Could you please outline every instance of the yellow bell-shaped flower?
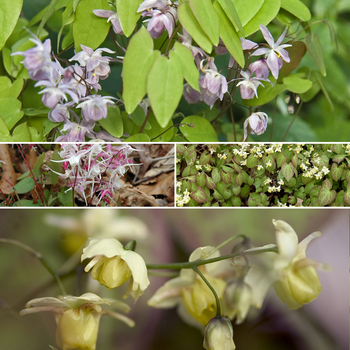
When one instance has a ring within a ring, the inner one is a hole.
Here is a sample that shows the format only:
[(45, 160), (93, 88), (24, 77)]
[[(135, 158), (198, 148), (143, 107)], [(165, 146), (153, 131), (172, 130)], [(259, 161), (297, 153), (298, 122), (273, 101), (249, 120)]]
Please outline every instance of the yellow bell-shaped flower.
[(57, 324), (56, 339), (58, 345), (64, 350), (69, 350), (78, 348), (82, 350), (95, 350), (101, 314), (90, 308), (91, 305), (86, 304), (76, 308), (66, 310), (62, 315), (58, 314), (56, 317)]
[(218, 318), (213, 318), (207, 325), (205, 329), (203, 347), (208, 350), (233, 350), (236, 348), (233, 339), (233, 330), (231, 322), (228, 318), (224, 317)]
[[(215, 317), (217, 309), (216, 305), (216, 301), (214, 296), (212, 292), (206, 284), (201, 277), (197, 276), (195, 281), (190, 287), (182, 289), (182, 294), (183, 300), (190, 314), (201, 324), (206, 325), (211, 319)], [(205, 277), (215, 290), (218, 295), (219, 299), (221, 299), (223, 295), (224, 290), (226, 286), (226, 282), (221, 279), (215, 278), (211, 276), (204, 274)]]

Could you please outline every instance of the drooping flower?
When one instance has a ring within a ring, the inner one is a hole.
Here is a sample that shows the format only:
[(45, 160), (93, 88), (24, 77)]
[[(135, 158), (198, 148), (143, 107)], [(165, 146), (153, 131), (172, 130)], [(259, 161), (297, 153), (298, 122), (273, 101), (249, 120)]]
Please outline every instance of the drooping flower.
[(178, 34), (178, 35), (181, 40), (183, 45), (190, 49), (190, 50), (195, 61), (198, 69), (200, 68), (200, 64), (203, 59), (208, 56), (204, 51), (204, 50), (199, 47), (195, 46), (192, 45), (192, 38), (189, 34), (184, 28), (183, 30), (183, 34)]
[[(278, 252), (263, 252), (260, 254), (248, 254), (253, 252), (257, 253), (261, 250), (268, 248), (274, 247), (274, 245), (268, 245), (263, 247), (250, 249), (246, 251), (249, 262), (250, 269), (244, 279), (245, 283), (251, 286), (253, 293), (253, 300), (252, 305), (260, 309), (264, 299), (270, 287), (274, 285), (276, 293), (282, 301), (291, 309), (295, 309), (299, 308), (304, 304), (308, 303), (315, 299), (321, 291), (321, 285), (315, 267), (322, 269), (329, 269), (328, 265), (306, 258), (306, 250), (310, 242), (317, 237), (320, 237), (320, 232), (316, 232), (312, 233), (299, 243), (297, 234), (289, 224), (280, 220), (272, 220), (276, 230), (276, 240)], [(240, 257), (234, 259), (236, 264), (245, 264), (245, 260)]]
[(250, 133), (254, 134), (259, 135), (263, 134), (266, 130), (268, 121), (268, 116), (266, 113), (260, 112), (256, 112), (252, 114), (245, 120), (243, 127), (244, 129), (244, 140), (246, 140), (248, 136), (248, 124), (250, 128)]
[(177, 21), (177, 11), (174, 5), (171, 1), (163, 0), (152, 1), (146, 0), (139, 7), (137, 12), (142, 12), (142, 17), (153, 17), (144, 22), (148, 22), (147, 29), (152, 37), (152, 38), (156, 39), (160, 37), (164, 30), (168, 30), (168, 36), (170, 37), (174, 29), (174, 27)]
[(215, 102), (218, 98), (222, 100), (224, 95), (228, 90), (228, 85), (225, 76), (221, 75), (217, 70), (213, 60), (208, 59), (208, 64), (210, 68), (203, 67), (203, 60), (201, 63), (201, 70), (206, 74), (200, 77), (199, 85), (201, 92), (201, 99), (208, 105), (212, 107)]
[(86, 97), (84, 101), (75, 107), (77, 108), (81, 108), (81, 114), (84, 120), (88, 122), (97, 121), (101, 119), (105, 119), (107, 116), (107, 105), (113, 106), (116, 104), (110, 99), (116, 99), (111, 96), (91, 95)]
[(23, 316), (27, 314), (45, 311), (54, 312), (57, 325), (56, 336), (57, 344), (64, 350), (70, 350), (78, 348), (86, 350), (95, 350), (100, 318), (102, 315), (106, 314), (122, 321), (132, 328), (134, 325), (134, 321), (122, 314), (108, 310), (103, 310), (100, 305), (104, 304), (115, 307), (124, 312), (128, 312), (130, 308), (127, 304), (113, 299), (103, 299), (92, 293), (85, 293), (79, 297), (69, 296), (63, 296), (58, 298), (48, 297), (33, 299), (26, 304), (26, 308), (19, 313)]
[(85, 142), (85, 136), (88, 136), (90, 138), (94, 138), (94, 133), (93, 129), (95, 124), (94, 122), (82, 120), (78, 123), (75, 123), (68, 120), (65, 120), (65, 122), (64, 126), (60, 131), (61, 133), (67, 131), (67, 133), (60, 136), (54, 141), (59, 142)]
[(224, 317), (214, 318), (210, 320), (205, 329), (204, 334), (204, 338), (203, 347), (208, 350), (233, 350), (236, 348), (233, 339), (233, 330), (231, 322), (228, 318)]
[(282, 58), (286, 63), (290, 62), (289, 53), (284, 49), (293, 45), (287, 44), (280, 45), (284, 39), (285, 35), (286, 35), (287, 29), (285, 30), (275, 43), (274, 39), (269, 31), (266, 26), (260, 24), (260, 29), (265, 39), (269, 46), (269, 48), (260, 48), (253, 52), (251, 56), (257, 56), (264, 55), (267, 61), (267, 64), (270, 69), (273, 76), (277, 79), (279, 74), (279, 71), (283, 63)]
[[(180, 276), (172, 279), (167, 282), (160, 288), (156, 292), (148, 302), (148, 305), (157, 308), (167, 308), (178, 307), (178, 312), (181, 318), (187, 323), (198, 328), (202, 329), (210, 320), (216, 316), (216, 302), (213, 294), (200, 276), (190, 269), (181, 269)], [(199, 267), (199, 269), (215, 290), (220, 300), (222, 299), (226, 283), (220, 276), (224, 274), (231, 269), (229, 262), (226, 260), (204, 265)], [(218, 251), (211, 253), (215, 248), (207, 246), (198, 248), (191, 254), (189, 261), (194, 261), (198, 259), (208, 259), (220, 256)]]
[(117, 12), (112, 11), (108, 10), (96, 9), (97, 10), (93, 10), (93, 12), (96, 16), (104, 18), (108, 18), (107, 22), (111, 22), (112, 23), (113, 31), (117, 34), (123, 35), (124, 34), (120, 24), (119, 18)]
[(255, 73), (256, 78), (263, 78), (264, 80), (268, 80), (269, 70), (266, 60), (267, 59), (262, 58), (258, 60), (249, 65), (249, 70), (251, 74)]
[(111, 238), (107, 238), (105, 239), (91, 239), (87, 247), (83, 251), (81, 259), (82, 261), (88, 258), (93, 258), (85, 268), (86, 273), (92, 268), (91, 276), (110, 289), (115, 288), (121, 285), (125, 282), (130, 279), (129, 287), (124, 297), (127, 297), (130, 293), (134, 299), (137, 300), (139, 296), (143, 294), (144, 290), (148, 287), (149, 283), (146, 265), (142, 257), (132, 250), (125, 250), (123, 246), (118, 240)]

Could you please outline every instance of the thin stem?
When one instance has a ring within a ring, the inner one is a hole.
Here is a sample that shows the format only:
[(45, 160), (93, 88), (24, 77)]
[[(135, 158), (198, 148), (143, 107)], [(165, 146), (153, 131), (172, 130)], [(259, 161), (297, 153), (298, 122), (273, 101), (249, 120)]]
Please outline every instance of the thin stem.
[(237, 140), (236, 135), (235, 124), (232, 108), (232, 104), (230, 104), (230, 112), (231, 120), (233, 127), (234, 141), (236, 142)]
[(217, 309), (216, 312), (216, 317), (221, 317), (221, 310), (220, 301), (217, 294), (215, 290), (209, 282), (201, 272), (198, 268), (199, 267), (195, 267), (197, 266), (193, 267), (194, 272), (195, 272), (199, 275), (209, 288), (212, 292), (215, 298), (216, 302)]
[(245, 235), (241, 234), (239, 234), (231, 237), (217, 246), (212, 250), (205, 256), (203, 257), (204, 259), (208, 256), (212, 254), (216, 251), (220, 249), (237, 238), (243, 238), (244, 241), (247, 237)]
[[(204, 265), (220, 261), (227, 259), (230, 259), (240, 255), (241, 253), (239, 252), (238, 252), (218, 257), (204, 260), (203, 259), (199, 259), (191, 262), (171, 263), (165, 264), (147, 264), (147, 269), (172, 269), (176, 270), (187, 269), (193, 269), (193, 267)], [(258, 251), (245, 252), (246, 255), (261, 254), (259, 253), (268, 252), (277, 252), (277, 248), (273, 247), (274, 248), (268, 248), (262, 249)]]
[(175, 29), (172, 34), (167, 45), (164, 55), (166, 55), (168, 51), (170, 44), (174, 36), (177, 32), (181, 25), (179, 24)]
[(149, 118), (150, 113), (151, 109), (151, 107), (149, 107), (147, 114), (143, 123), (140, 129), (139, 133), (142, 133), (144, 129)]
[(20, 247), (25, 250), (39, 260), (42, 264), (54, 278), (57, 283), (63, 294), (63, 295), (67, 295), (64, 287), (58, 275), (49, 264), (49, 262), (38, 252), (32, 249), (32, 248), (25, 244), (16, 240), (8, 239), (4, 238), (0, 238), (0, 242), (13, 244)]
[(273, 133), (274, 124), (275, 116), (276, 108), (277, 100), (277, 96), (276, 96), (274, 104), (274, 106), (272, 118), (272, 123), (270, 135), (270, 141), (272, 141)]
[(300, 110), (303, 103), (303, 101), (302, 99), (297, 110), (295, 114), (294, 115), (294, 116), (285, 133), (281, 141), (283, 142), (285, 139), (296, 118)]

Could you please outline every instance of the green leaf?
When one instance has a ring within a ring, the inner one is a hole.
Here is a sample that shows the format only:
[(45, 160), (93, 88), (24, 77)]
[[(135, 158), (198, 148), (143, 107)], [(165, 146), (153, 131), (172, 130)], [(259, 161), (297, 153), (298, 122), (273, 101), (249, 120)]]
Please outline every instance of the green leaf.
[(220, 5), (216, 0), (214, 6), (218, 15), (220, 19), (220, 37), (224, 43), (226, 47), (230, 53), (241, 67), (244, 67), (245, 63), (245, 60), (243, 52), (242, 45), (240, 39), (233, 26), (230, 22), (224, 11)]
[(231, 201), (232, 205), (235, 207), (240, 207), (241, 205), (241, 199), (238, 197), (234, 196)]
[(333, 180), (337, 182), (338, 181), (339, 181), (343, 174), (344, 169), (343, 166), (339, 166), (339, 168), (336, 163), (333, 163), (331, 169), (331, 175)]
[(39, 36), (44, 26), (50, 17), (54, 14), (56, 7), (60, 0), (52, 0), (50, 4), (48, 5), (41, 21), (40, 24), (37, 29), (37, 35)]
[(119, 108), (117, 106), (113, 107), (111, 106), (107, 106), (108, 110), (107, 115), (108, 116), (104, 119), (99, 120), (99, 124), (109, 133), (113, 136), (117, 138), (121, 137), (123, 134), (123, 122), (121, 117)]
[(280, 6), (281, 0), (264, 0), (263, 4), (257, 13), (244, 27), (244, 29), (246, 36), (248, 36), (254, 33), (258, 30), (260, 29), (260, 24), (265, 25), (265, 26), (271, 22), (276, 16), (280, 10)]
[(285, 84), (276, 84), (272, 86), (266, 82), (265, 87), (261, 86), (259, 86), (257, 91), (258, 97), (258, 98), (254, 97), (253, 99), (247, 99), (241, 101), (247, 106), (256, 106), (263, 105), (269, 102), (282, 92), (288, 88)]
[(216, 184), (220, 182), (221, 180), (221, 178), (219, 170), (216, 168), (215, 167), (212, 171), (212, 178), (215, 183)]
[(10, 97), (17, 98), (19, 95), (23, 87), (24, 80), (20, 78), (15, 80), (12, 84), (11, 81), (8, 77), (3, 76), (1, 77), (0, 78), (0, 94), (1, 98)]
[(283, 78), (283, 82), (287, 87), (288, 90), (294, 93), (304, 93), (309, 90), (312, 86), (313, 85), (311, 81), (306, 79), (303, 79), (299, 77), (295, 74), (293, 74)]
[(6, 124), (0, 115), (0, 142), (5, 142), (9, 136), (11, 139), (10, 135), (10, 132)]
[(207, 153), (203, 152), (199, 160), (199, 164), (202, 165), (208, 164), (210, 162), (212, 155), (209, 153)]
[(247, 159), (247, 161), (246, 165), (248, 168), (252, 168), (256, 167), (258, 163), (258, 159), (251, 154)]
[(162, 141), (163, 142), (167, 142), (171, 140), (175, 132), (175, 128), (173, 128), (173, 123), (171, 119), (168, 124), (163, 128), (160, 126), (155, 117), (153, 113), (151, 111), (148, 118), (148, 122), (151, 126), (150, 130), (145, 129), (143, 132), (149, 136), (151, 141), (156, 142)]
[(206, 176), (206, 187), (210, 189), (215, 189), (216, 185), (215, 181), (210, 177), (208, 176)]
[(30, 191), (35, 187), (35, 183), (33, 179), (30, 177), (26, 177), (15, 185), (13, 188), (18, 194), (22, 194), (26, 193)]
[(345, 192), (344, 191), (343, 198), (345, 203), (349, 206), (350, 206), (350, 190), (349, 186)]
[(207, 201), (207, 197), (204, 191), (201, 187), (198, 186), (195, 191), (194, 191), (190, 193), (190, 197), (197, 203), (205, 203)]
[(178, 42), (176, 42), (174, 46), (174, 50), (170, 51), (170, 58), (176, 57), (181, 63), (182, 72), (184, 77), (190, 86), (195, 90), (200, 91), (199, 84), (198, 85), (199, 77), (199, 72), (194, 62), (192, 54), (190, 50), (186, 47)]
[(220, 176), (222, 180), (225, 184), (229, 184), (231, 181), (231, 173), (227, 173), (222, 170), (220, 170)]
[(125, 140), (125, 142), (150, 142), (150, 139), (148, 135), (144, 134), (135, 134)]
[(127, 0), (129, 1), (121, 0), (116, 0), (117, 10), (120, 23), (122, 29), (126, 37), (130, 36), (134, 30), (137, 22), (140, 17), (141, 13), (137, 13), (137, 10), (139, 6), (142, 2), (142, 0)]
[(42, 164), (45, 158), (44, 154), (41, 154), (38, 158), (32, 170), (32, 172), (35, 178), (39, 178), (41, 174), (41, 170)]
[(323, 56), (323, 53), (320, 41), (318, 36), (315, 32), (311, 35), (307, 32), (305, 36), (305, 41), (307, 49), (310, 54), (311, 55), (323, 76), (326, 76), (326, 69)]
[(92, 11), (95, 9), (99, 9), (110, 10), (110, 8), (107, 0), (81, 0), (76, 10), (75, 19), (73, 25), (73, 34), (76, 52), (81, 51), (80, 45), (82, 44), (93, 49), (94, 50), (100, 46), (100, 45), (105, 39), (108, 33), (110, 25), (106, 20), (95, 15)]
[(2, 49), (15, 27), (20, 14), (22, 8), (23, 0), (1, 0), (0, 5), (0, 50)]
[(132, 37), (129, 44), (124, 58), (123, 69), (123, 88), (124, 86), (123, 99), (125, 104), (125, 108), (128, 114), (132, 113), (147, 92), (147, 77), (150, 70), (155, 61), (160, 55), (160, 51), (153, 51), (153, 41), (149, 33), (146, 28), (142, 26), (138, 32)]
[(154, 63), (148, 75), (147, 82), (147, 93), (155, 116), (161, 127), (165, 127), (169, 122), (177, 107), (182, 95), (183, 89), (183, 78), (181, 65), (181, 61), (175, 56), (169, 59), (164, 56), (160, 56)]
[(319, 192), (317, 201), (320, 206), (325, 206), (333, 202), (336, 197), (337, 194), (335, 190), (331, 190), (332, 186), (329, 180), (327, 178), (323, 183)]
[(201, 173), (196, 175), (196, 181), (197, 185), (201, 187), (202, 188), (206, 186), (206, 176), (203, 172)]
[(256, 15), (263, 5), (264, 1), (265, 0), (231, 0), (233, 3), (236, 10), (238, 14), (242, 25), (244, 26)]
[(214, 46), (218, 46), (219, 42), (219, 19), (213, 7), (211, 0), (188, 0), (189, 5), (194, 15), (202, 29), (211, 41)]
[(232, 0), (217, 0), (218, 2), (221, 6), (227, 16), (230, 20), (232, 24), (236, 27), (236, 31), (240, 31), (241, 37), (245, 37), (245, 35), (243, 27), (240, 19)]
[(281, 170), (283, 175), (286, 179), (288, 181), (292, 180), (291, 179), (294, 175), (294, 167), (290, 162), (289, 164), (285, 163), (282, 166)]
[(193, 13), (188, 2), (183, 2), (178, 8), (178, 15), (180, 23), (196, 42), (203, 50), (210, 54), (212, 50), (212, 43), (201, 27)]
[(73, 0), (70, 0), (70, 1), (62, 14), (62, 24), (59, 32), (57, 38), (57, 51), (59, 51), (59, 45), (62, 33), (64, 29), (64, 27), (70, 24), (74, 21), (75, 15), (74, 11), (73, 10)]
[(311, 18), (311, 14), (309, 10), (305, 4), (298, 0), (281, 0), (281, 8), (285, 9), (286, 10), (302, 21), (309, 21)]
[(190, 116), (183, 119), (182, 123), (184, 124), (186, 123), (195, 125), (191, 127), (187, 125), (180, 126), (180, 130), (185, 137), (191, 142), (217, 142), (218, 138), (214, 129), (212, 125), (205, 118), (197, 116)]
[(8, 97), (4, 98), (0, 98), (0, 115), (2, 119), (5, 123), (8, 129), (11, 130), (15, 125), (23, 116), (24, 113), (21, 110), (21, 102), (15, 98), (11, 97)]
[(59, 154), (59, 150), (57, 149), (53, 152), (51, 160), (49, 163), (49, 168), (53, 171), (49, 171), (49, 174), (51, 181), (52, 184), (55, 185), (57, 184), (59, 179), (59, 174), (57, 173), (62, 173), (62, 172), (61, 168), (62, 164), (61, 162), (57, 162), (55, 161), (60, 161), (62, 160)]

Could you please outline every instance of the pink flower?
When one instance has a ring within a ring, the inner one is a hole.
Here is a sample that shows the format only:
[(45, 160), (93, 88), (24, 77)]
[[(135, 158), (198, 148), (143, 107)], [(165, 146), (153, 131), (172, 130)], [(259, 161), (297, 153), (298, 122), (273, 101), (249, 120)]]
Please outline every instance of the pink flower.
[(119, 18), (117, 12), (107, 10), (95, 9), (97, 10), (93, 10), (93, 12), (96, 16), (104, 18), (108, 18), (107, 22), (111, 22), (113, 27), (113, 31), (117, 34), (123, 35), (124, 34), (120, 24)]
[(257, 98), (258, 97), (257, 93), (257, 89), (259, 85), (265, 86), (261, 83), (260, 79), (261, 80), (265, 80), (265, 79), (254, 77), (252, 77), (249, 71), (242, 71), (239, 73), (243, 76), (243, 80), (236, 85), (240, 87), (240, 91), (242, 99), (250, 99), (254, 98), (254, 94)]
[(249, 124), (251, 134), (261, 135), (262, 134), (266, 131), (267, 126), (268, 118), (267, 114), (262, 112), (257, 112), (252, 114), (245, 120), (244, 125), (244, 141), (247, 139), (248, 135), (248, 126)]

